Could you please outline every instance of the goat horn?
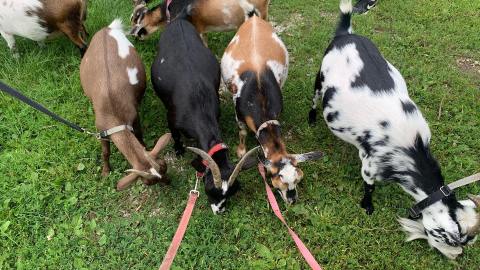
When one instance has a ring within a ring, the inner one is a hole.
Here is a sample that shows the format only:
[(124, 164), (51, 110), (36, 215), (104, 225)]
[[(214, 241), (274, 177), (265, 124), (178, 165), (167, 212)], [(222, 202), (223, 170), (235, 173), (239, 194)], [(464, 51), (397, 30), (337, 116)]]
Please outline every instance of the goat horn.
[(160, 166), (149, 153), (145, 150), (144, 151), (144, 155), (146, 159), (152, 168), (153, 168), (157, 171), (161, 170), (160, 169)]
[(299, 163), (306, 162), (304, 161), (316, 160), (321, 159), (319, 158), (323, 157), (323, 153), (319, 151), (313, 151), (315, 152), (311, 152), (300, 154), (295, 154), (291, 156)]
[(151, 179), (155, 177), (151, 174), (147, 172), (134, 169), (128, 169), (130, 170), (126, 170), (126, 172), (129, 172), (146, 179)]
[(138, 175), (134, 173), (131, 173), (126, 176), (125, 176), (118, 181), (117, 186), (117, 190), (123, 190), (125, 189), (133, 183), (138, 179)]
[(220, 170), (218, 166), (211, 156), (210, 156), (204, 151), (200, 149), (192, 147), (186, 147), (187, 149), (188, 150), (198, 155), (208, 162), (208, 165), (207, 165), (210, 169), (212, 173), (215, 187), (219, 190), (222, 186), (222, 180)]
[[(478, 218), (476, 224), (466, 233), (470, 236), (474, 236), (480, 233), (480, 214), (478, 214)], [(476, 196), (469, 194), (468, 196), (470, 200), (472, 200), (476, 207), (479, 208), (480, 208), (480, 196)]]
[(150, 152), (151, 157), (156, 158), (161, 151), (168, 145), (171, 140), (171, 133), (167, 133), (165, 134), (159, 138), (153, 149)]
[(238, 176), (244, 164), (248, 159), (251, 156), (256, 153), (258, 153), (258, 149), (261, 147), (259, 146), (256, 147), (248, 151), (241, 159), (237, 164), (234, 170), (230, 176), (228, 181), (228, 185), (229, 187), (233, 185), (234, 182)]

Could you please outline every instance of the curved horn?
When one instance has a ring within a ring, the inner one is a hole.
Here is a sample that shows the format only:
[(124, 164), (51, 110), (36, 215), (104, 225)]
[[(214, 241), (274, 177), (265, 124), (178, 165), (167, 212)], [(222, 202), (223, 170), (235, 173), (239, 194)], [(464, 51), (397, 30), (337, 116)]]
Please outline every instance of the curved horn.
[[(476, 224), (466, 233), (470, 236), (474, 236), (480, 233), (480, 214), (478, 214), (478, 218)], [(476, 196), (472, 195), (469, 194), (468, 196), (470, 200), (472, 200), (476, 207), (479, 208), (480, 208), (480, 196)]]
[(202, 157), (202, 158), (208, 162), (208, 165), (207, 165), (210, 169), (212, 173), (215, 187), (219, 190), (222, 186), (222, 180), (220, 170), (218, 166), (214, 160), (204, 151), (200, 149), (192, 147), (186, 147), (188, 150)]
[(311, 152), (300, 154), (293, 154), (292, 157), (299, 163), (312, 160), (317, 160), (323, 157), (323, 153), (319, 151), (313, 151), (315, 152)]
[[(160, 169), (160, 166), (149, 153), (145, 150), (144, 149), (144, 154), (145, 158), (152, 167), (153, 168), (157, 171), (161, 170)], [(139, 170), (138, 172), (140, 172)]]
[(117, 190), (119, 190), (120, 191), (125, 189), (135, 182), (138, 178), (138, 175), (135, 173), (131, 173), (119, 180), (117, 184)]
[(244, 164), (248, 159), (251, 156), (256, 153), (258, 153), (258, 149), (261, 147), (259, 146), (256, 147), (248, 151), (241, 159), (237, 164), (234, 170), (230, 176), (228, 182), (228, 186), (230, 187), (234, 182), (238, 176)]
[(131, 173), (138, 175), (136, 176), (139, 176), (146, 179), (151, 179), (155, 177), (151, 174), (147, 172), (134, 169), (129, 169), (125, 171)]

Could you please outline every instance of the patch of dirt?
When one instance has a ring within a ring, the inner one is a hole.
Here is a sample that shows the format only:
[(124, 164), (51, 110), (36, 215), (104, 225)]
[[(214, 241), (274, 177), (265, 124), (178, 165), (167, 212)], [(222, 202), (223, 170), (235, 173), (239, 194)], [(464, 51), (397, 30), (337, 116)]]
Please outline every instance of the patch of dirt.
[(324, 18), (333, 19), (331, 20), (336, 20), (338, 18), (338, 14), (336, 13), (330, 12), (320, 11), (319, 15)]
[(274, 28), (277, 34), (281, 34), (284, 33), (288, 35), (292, 35), (291, 33), (295, 28), (304, 24), (305, 19), (303, 15), (299, 13), (292, 13), (289, 17), (288, 19), (281, 23), (275, 22), (272, 16), (270, 22)]
[(465, 57), (458, 57), (456, 60), (457, 65), (463, 72), (468, 73), (474, 75), (478, 78), (480, 78), (480, 61)]

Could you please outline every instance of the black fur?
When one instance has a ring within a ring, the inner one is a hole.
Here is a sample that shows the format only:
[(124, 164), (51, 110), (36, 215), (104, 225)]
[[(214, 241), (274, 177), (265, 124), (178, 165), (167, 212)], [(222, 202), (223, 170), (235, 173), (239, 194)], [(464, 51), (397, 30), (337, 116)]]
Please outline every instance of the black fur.
[(357, 88), (367, 85), (375, 94), (382, 94), (392, 92), (395, 86), (394, 82), (389, 72), (391, 71), (386, 61), (382, 56), (378, 49), (368, 38), (353, 34), (349, 34), (335, 37), (327, 49), (326, 54), (331, 50), (335, 48), (340, 49), (349, 44), (354, 44), (364, 65), (359, 75), (354, 82), (352, 82), (351, 86)]
[(339, 118), (339, 112), (337, 111), (329, 113), (328, 113), (326, 118), (327, 122), (332, 122)]
[(412, 102), (408, 101), (401, 101), (402, 108), (406, 115), (407, 114), (411, 114), (415, 113), (417, 109), (415, 105)]
[[(183, 153), (183, 144), (181, 140), (181, 135), (195, 139), (199, 147), (206, 152), (216, 144), (222, 142), (220, 129), (218, 121), (219, 115), (219, 100), (218, 91), (220, 80), (220, 65), (212, 52), (204, 46), (202, 40), (192, 24), (183, 18), (179, 17), (167, 26), (160, 38), (158, 45), (158, 51), (152, 66), (151, 77), (155, 92), (160, 98), (167, 109), (168, 125), (172, 133), (177, 153)], [(205, 189), (211, 203), (217, 203), (223, 199), (232, 195), (239, 188), (238, 183), (228, 191), (226, 195), (222, 195), (222, 191), (214, 187), (212, 174), (209, 170), (205, 176)], [(221, 150), (212, 156), (220, 168), (222, 179), (227, 180), (233, 171), (233, 167), (228, 159), (228, 150)]]
[(236, 111), (238, 119), (245, 122), (245, 117), (249, 116), (253, 118), (255, 124), (259, 126), (267, 120), (277, 119), (282, 111), (283, 107), (283, 102), (281, 90), (272, 71), (268, 67), (259, 75), (260, 81), (258, 81), (256, 73), (251, 71), (247, 71), (240, 75), (240, 77), (244, 83), (241, 91), (241, 95), (236, 102)]

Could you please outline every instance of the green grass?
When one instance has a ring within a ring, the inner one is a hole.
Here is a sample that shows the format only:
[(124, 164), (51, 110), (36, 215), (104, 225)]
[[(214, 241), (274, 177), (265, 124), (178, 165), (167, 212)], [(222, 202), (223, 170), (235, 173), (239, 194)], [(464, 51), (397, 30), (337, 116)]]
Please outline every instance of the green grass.
[[(0, 269), (153, 269), (159, 266), (175, 230), (193, 182), (193, 169), (188, 166), (190, 155), (170, 163), (169, 174), (173, 180), (170, 186), (146, 187), (140, 184), (124, 192), (115, 192), (115, 184), (129, 166), (116, 149), (112, 155), (113, 172), (106, 179), (100, 176), (100, 145), (96, 140), (69, 129), (5, 95), (0, 95)], [(326, 157), (320, 161), (303, 165), (305, 176), (299, 187), (300, 202), (288, 209), (282, 204), (286, 218), (325, 269), (478, 269), (480, 264), (480, 244), (466, 248), (463, 256), (452, 262), (430, 248), (425, 241), (406, 242), (395, 218), (405, 215), (413, 200), (396, 185), (381, 185), (374, 193), (376, 212), (368, 217), (358, 205), (362, 195), (360, 164), (355, 149), (333, 136), (321, 120), (313, 129), (306, 122), (315, 75), (336, 24), (339, 1), (313, 0), (271, 0), (271, 20), (288, 27), (281, 35), (291, 54), (290, 74), (284, 89), (284, 112), (281, 120), (289, 151), (299, 152), (317, 149), (325, 151)], [(480, 77), (479, 72), (457, 66), (457, 59), (464, 58), (480, 61), (480, 2), (463, 0), (451, 1), (412, 0), (398, 1), (383, 0), (368, 16), (354, 16), (354, 29), (374, 41), (388, 60), (401, 71), (407, 81), (412, 98), (423, 111), (433, 133), (432, 148), (449, 182), (480, 170)], [(183, 243), (174, 262), (175, 269), (307, 269), (306, 265), (283, 226), (273, 215), (266, 202), (264, 189), (258, 174), (254, 170), (240, 174), (243, 190), (230, 200), (226, 214), (213, 216), (203, 193), (199, 199)], [(12, 58), (4, 42), (0, 40), (0, 80), (12, 85), (57, 113), (85, 127), (94, 128), (94, 117), (91, 104), (83, 94), (79, 80), (79, 57), (77, 49), (65, 38), (53, 40), (43, 49), (32, 41), (16, 38), (22, 56), (18, 61)], [(91, 35), (119, 16), (127, 22), (131, 11), (130, 1), (99, 1), (90, 1), (87, 28)], [(166, 131), (165, 110), (149, 85), (141, 110), (147, 145), (151, 146)], [(233, 150), (238, 142), (232, 102), (229, 98), (221, 101), (223, 138)], [(158, 34), (144, 42), (133, 41), (149, 69), (155, 53)], [(219, 58), (234, 33), (209, 34), (209, 45)], [(459, 198), (468, 193), (480, 193), (480, 185), (460, 189)], [(173, 155), (170, 146), (166, 152), (171, 162)], [(248, 141), (250, 148), (255, 143), (251, 135)]]

